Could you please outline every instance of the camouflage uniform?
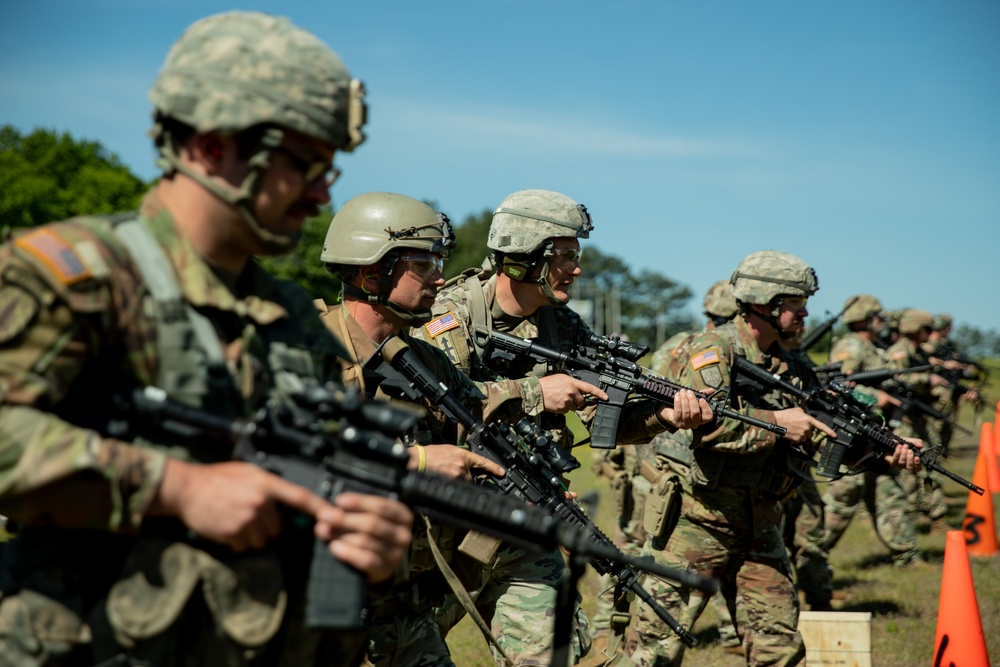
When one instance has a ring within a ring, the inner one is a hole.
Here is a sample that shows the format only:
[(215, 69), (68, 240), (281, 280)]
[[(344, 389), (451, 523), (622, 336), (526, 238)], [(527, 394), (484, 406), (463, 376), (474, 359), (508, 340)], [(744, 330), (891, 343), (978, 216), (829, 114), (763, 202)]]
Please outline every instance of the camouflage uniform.
[[(805, 596), (806, 601), (813, 611), (831, 610), (832, 592), (832, 570), (829, 564), (829, 551), (824, 545), (825, 523), (823, 501), (812, 474), (804, 475), (794, 494), (784, 501), (784, 533), (786, 546), (790, 551), (797, 587)], [(786, 351), (789, 362), (791, 378), (804, 378), (813, 376), (812, 365), (804, 353), (795, 349)]]
[[(796, 628), (799, 608), (788, 557), (780, 532), (781, 502), (798, 483), (787, 467), (784, 450), (773, 433), (726, 418), (708, 442), (701, 430), (695, 429), (691, 466), (681, 478), (683, 493), (679, 520), (663, 551), (656, 550), (650, 540), (646, 550), (662, 564), (718, 578), (722, 583), (721, 591), (735, 620), (750, 664), (794, 665), (804, 657), (803, 641)], [(668, 378), (696, 389), (721, 388), (727, 384), (733, 357), (742, 356), (771, 372), (785, 374), (789, 368), (779, 344), (761, 352), (742, 314), (735, 320), (714, 330), (693, 335), (682, 358), (674, 359)], [(638, 645), (631, 661), (644, 667), (680, 663), (685, 647), (644, 604), (639, 603)], [(708, 601), (702, 593), (674, 583), (647, 580), (650, 592), (684, 627), (692, 627)], [(748, 391), (739, 391), (738, 406), (745, 414), (774, 422), (771, 410), (792, 407), (789, 397), (774, 391), (755, 397)]]
[[(944, 502), (940, 482), (925, 468), (915, 473), (911, 471), (901, 471), (900, 478), (913, 506), (932, 520), (942, 518), (947, 512), (947, 506)], [(889, 422), (898, 436), (921, 438), (927, 448), (940, 446), (939, 433), (931, 427), (929, 419), (917, 409), (911, 409), (904, 414), (897, 410)], [(919, 365), (923, 360), (917, 343), (903, 336), (886, 351), (888, 368), (899, 370)], [(933, 402), (930, 379), (931, 373), (927, 372), (909, 373), (903, 376), (905, 384), (913, 390), (918, 398), (927, 404)]]
[[(587, 328), (577, 314), (566, 308), (542, 307), (529, 319), (512, 318), (503, 314), (495, 304), (496, 277), (471, 270), (440, 291), (434, 310), (436, 319), (413, 333), (428, 340), (447, 353), (453, 363), (476, 380), (485, 381), (500, 378), (518, 379), (525, 414), (537, 417), (542, 427), (548, 429), (566, 445), (572, 444), (572, 434), (567, 430), (564, 416), (541, 412), (542, 400), (538, 377), (554, 372), (547, 364), (533, 365), (523, 360), (515, 360), (510, 367), (498, 370), (488, 367), (477, 349), (473, 338), (478, 328), (487, 331), (495, 329), (520, 337), (537, 338), (540, 344), (563, 350)], [(494, 619), (493, 625), (505, 650), (520, 665), (544, 665), (551, 650), (551, 631), (557, 581), (564, 566), (563, 555), (555, 550), (541, 559), (528, 558), (522, 549), (502, 549), (476, 604), (489, 609), (483, 615)], [(647, 400), (627, 405), (623, 411), (621, 442), (646, 442), (665, 428), (656, 417), (656, 405)], [(588, 652), (590, 641), (585, 615), (578, 611), (578, 631), (572, 651), (576, 659)], [(586, 426), (593, 421), (594, 407), (577, 412)], [(496, 616), (488, 611), (494, 604)], [(449, 623), (457, 622), (458, 617), (452, 617)]]
[[(691, 451), (692, 431), (685, 430), (674, 433), (663, 433), (656, 436), (651, 443), (655, 457), (651, 457), (646, 470), (648, 476), (652, 474), (649, 466), (676, 480), (686, 476), (692, 459)], [(663, 375), (668, 374), (675, 359), (686, 359), (686, 346), (691, 332), (679, 332), (664, 342), (652, 355), (650, 368), (653, 372)], [(724, 598), (714, 594), (709, 601), (716, 613), (721, 645), (728, 647), (740, 647), (740, 641)], [(671, 524), (676, 520), (672, 502), (665, 498), (661, 500), (665, 512), (670, 512), (672, 516), (650, 519), (651, 527), (659, 525), (659, 520)], [(669, 534), (669, 526), (663, 526), (654, 537), (653, 549), (663, 550)], [(666, 481), (662, 476), (649, 481), (640, 476), (645, 485), (639, 488), (649, 489), (651, 484), (656, 484), (661, 489)], [(673, 492), (679, 494), (681, 489), (677, 486)], [(646, 505), (644, 495), (642, 507)]]
[[(449, 588), (430, 551), (428, 540), (432, 538), (441, 550), (443, 557), (459, 570), (465, 583), (478, 582), (478, 571), (467, 562), (465, 569), (453, 561), (459, 535), (453, 527), (434, 523), (431, 535), (418, 523), (408, 558), (408, 575), (400, 581), (371, 609), (367, 631), (369, 636), (367, 662), (377, 667), (454, 667), (448, 647), (433, 614), (434, 606), (440, 605)], [(458, 371), (438, 349), (401, 332), (400, 337), (423, 364), (433, 371), (469, 408), (481, 415), (483, 411), (483, 395), (468, 377)], [(329, 308), (317, 301), (324, 322), (337, 338), (344, 343), (353, 359), (366, 360), (375, 352), (375, 346), (361, 327), (342, 304)], [(440, 409), (424, 401), (425, 416), (407, 438), (412, 444), (427, 445), (458, 441), (455, 426)], [(360, 362), (344, 360), (341, 364), (344, 384), (362, 389), (367, 396), (408, 400), (403, 397), (387, 397), (382, 388), (368, 386)]]
[[(826, 527), (824, 546), (828, 552), (840, 541), (863, 499), (873, 520), (877, 536), (890, 549), (894, 563), (904, 566), (921, 558), (917, 547), (913, 513), (902, 485), (900, 471), (877, 463), (874, 468), (856, 475), (845, 476), (830, 483), (823, 497)], [(849, 333), (834, 343), (830, 353), (830, 362), (841, 362), (841, 371), (848, 373), (885, 369), (886, 364), (878, 348), (856, 333)], [(858, 385), (855, 390), (875, 398), (877, 389)]]
[[(208, 410), (220, 417), (241, 417), (282, 394), (278, 388), (336, 380), (340, 347), (317, 317), (310, 298), (295, 284), (275, 279), (251, 261), (230, 288), (175, 230), (174, 221), (153, 192), (144, 197), (139, 214), (116, 219), (80, 218), (20, 233), (0, 251), (0, 417), (6, 428), (0, 430), (0, 509), (25, 523), (16, 540), (3, 546), (3, 593), (0, 605), (0, 662), (6, 665), (92, 664), (119, 654), (161, 665), (308, 664), (318, 654), (326, 664), (351, 664), (363, 637), (306, 630), (302, 621), (305, 580), (314, 541), (311, 531), (293, 532), (264, 550), (238, 555), (184, 541), (180, 524), (146, 518), (169, 457), (205, 463), (228, 460), (231, 447), (218, 439), (179, 438), (139, 418), (126, 442), (109, 435), (113, 394), (157, 384), (176, 400)], [(139, 265), (150, 258), (133, 256), (113, 227), (126, 224), (143, 226), (177, 280), (180, 298), (166, 304), (154, 298)], [(210, 323), (219, 349), (209, 351), (179, 329), (172, 305), (189, 304)], [(53, 502), (87, 528), (61, 529)], [(85, 494), (90, 502), (73, 504), (75, 494)], [(221, 363), (205, 367), (215, 353)], [(50, 494), (66, 494), (62, 504)]]

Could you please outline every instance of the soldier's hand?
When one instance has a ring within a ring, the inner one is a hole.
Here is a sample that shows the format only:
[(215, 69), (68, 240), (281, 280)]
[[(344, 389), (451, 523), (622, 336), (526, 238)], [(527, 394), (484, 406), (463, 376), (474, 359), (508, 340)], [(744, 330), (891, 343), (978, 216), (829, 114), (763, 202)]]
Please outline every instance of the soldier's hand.
[(877, 391), (876, 406), (880, 408), (884, 408), (890, 405), (899, 407), (901, 405), (901, 401), (900, 401), (888, 393), (882, 390)]
[[(468, 480), (474, 479), (473, 470), (481, 470), (498, 477), (503, 476), (505, 472), (502, 466), (480, 455), (454, 445), (446, 444), (424, 446), (425, 470), (450, 478)], [(419, 464), (419, 452), (416, 447), (410, 447), (408, 469), (417, 471)]]
[(673, 407), (663, 406), (658, 413), (659, 417), (663, 422), (668, 423), (678, 429), (692, 429), (709, 422), (713, 419), (713, 412), (705, 399), (698, 397), (691, 389), (683, 389), (676, 394)]
[(949, 381), (937, 374), (930, 374), (930, 385), (933, 387), (945, 387), (950, 386)]
[(190, 529), (200, 536), (225, 545), (237, 552), (249, 549), (260, 549), (281, 531), (281, 521), (276, 503), (282, 503), (313, 518), (327, 503), (307, 489), (283, 479), (249, 463), (234, 461), (204, 465), (168, 458), (163, 478), (149, 510), (150, 515), (177, 517)]
[(408, 507), (397, 501), (377, 496), (355, 493), (342, 493), (335, 498), (333, 505), (325, 503), (316, 515), (315, 534), (318, 539), (329, 542), (330, 552), (334, 557), (364, 573), (369, 583), (379, 583), (392, 577), (406, 553), (412, 539), (413, 514)]
[(543, 401), (543, 409), (547, 412), (562, 414), (585, 407), (589, 398), (592, 397), (597, 400), (608, 400), (607, 394), (599, 388), (595, 386), (562, 373), (558, 373), (540, 378)]
[(813, 432), (818, 430), (832, 438), (836, 438), (836, 432), (828, 426), (807, 413), (800, 407), (774, 411), (775, 420), (778, 425), (784, 427), (787, 432), (783, 437), (794, 443), (803, 443), (811, 439)]
[[(887, 462), (894, 468), (915, 471), (919, 471), (922, 467), (919, 454), (909, 447), (905, 445), (899, 444), (892, 453), (884, 457)], [(913, 444), (920, 450), (923, 446), (923, 440), (915, 438), (903, 438)]]

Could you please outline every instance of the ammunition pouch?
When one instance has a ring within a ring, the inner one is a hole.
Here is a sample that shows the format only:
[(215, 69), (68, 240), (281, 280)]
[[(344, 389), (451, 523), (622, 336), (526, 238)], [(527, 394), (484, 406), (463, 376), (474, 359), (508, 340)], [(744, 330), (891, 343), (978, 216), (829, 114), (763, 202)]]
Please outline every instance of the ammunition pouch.
[(659, 463), (647, 460), (643, 462), (640, 471), (642, 476), (651, 486), (647, 495), (643, 515), (643, 526), (655, 549), (662, 550), (677, 524), (680, 515), (682, 496), (681, 480), (679, 474), (669, 467)]

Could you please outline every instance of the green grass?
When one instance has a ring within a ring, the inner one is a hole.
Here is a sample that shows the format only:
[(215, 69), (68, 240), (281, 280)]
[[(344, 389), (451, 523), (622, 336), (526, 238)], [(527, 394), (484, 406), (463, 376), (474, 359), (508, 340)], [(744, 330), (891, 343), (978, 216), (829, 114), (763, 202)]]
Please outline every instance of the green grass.
[[(873, 667), (907, 667), (932, 664), (941, 582), (945, 537), (943, 533), (929, 533), (927, 521), (918, 524), (918, 544), (933, 567), (921, 570), (897, 570), (891, 564), (888, 551), (876, 538), (870, 518), (862, 511), (854, 520), (831, 556), (835, 588), (848, 596), (847, 600), (835, 603), (840, 610), (872, 612)], [(971, 570), (988, 651), (994, 662), (1000, 661), (1000, 554), (991, 557), (971, 559)], [(961, 409), (959, 422), (973, 431), (974, 435), (957, 434), (952, 443), (950, 458), (941, 462), (948, 469), (971, 481), (982, 420), (993, 421), (996, 405), (991, 405), (977, 413), (967, 406)], [(702, 645), (688, 652), (685, 663), (705, 667), (737, 667), (745, 664), (742, 657), (724, 653), (719, 645), (714, 612), (710, 606), (692, 629)], [(607, 482), (594, 476), (589, 468), (593, 460), (592, 450), (581, 448), (574, 451), (583, 466), (572, 474), (573, 490), (582, 493), (593, 488), (600, 496), (596, 522), (606, 533), (611, 534), (614, 519)], [(493, 664), (483, 639), (474, 625), (466, 619), (448, 636), (455, 663), (463, 667), (488, 667)], [(952, 529), (961, 529), (969, 492), (951, 480), (941, 479), (949, 509), (945, 521)], [(598, 591), (596, 575), (590, 570), (581, 582), (585, 611), (592, 616)], [(990, 386), (985, 389), (992, 399), (1000, 396), (1000, 364), (994, 364)], [(1000, 525), (1000, 493), (994, 497), (995, 526)]]

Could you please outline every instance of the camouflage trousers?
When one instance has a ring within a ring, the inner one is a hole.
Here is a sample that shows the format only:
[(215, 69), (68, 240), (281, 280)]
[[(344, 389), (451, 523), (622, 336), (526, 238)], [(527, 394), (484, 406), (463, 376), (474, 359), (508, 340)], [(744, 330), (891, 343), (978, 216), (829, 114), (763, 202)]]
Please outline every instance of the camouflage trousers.
[[(615, 607), (615, 581), (608, 575), (602, 575), (599, 580), (600, 590), (592, 622), (595, 636), (603, 632), (613, 632), (611, 622)], [(727, 605), (721, 596), (713, 595), (710, 602), (717, 616), (720, 641), (723, 646), (739, 646), (740, 642)], [(642, 554), (645, 540), (639, 541), (638, 533), (641, 529), (638, 521), (634, 520), (627, 523), (625, 527), (616, 529), (613, 540), (623, 553), (630, 556), (638, 556)]]
[(891, 551), (894, 564), (903, 567), (922, 558), (916, 544), (915, 512), (908, 498), (908, 493), (898, 471), (890, 470), (884, 473), (867, 472), (841, 478), (830, 483), (823, 499), (825, 510), (826, 533), (823, 545), (828, 552), (838, 543), (863, 501), (873, 519), (875, 530), (880, 541)]
[(829, 565), (829, 553), (824, 546), (825, 534), (825, 516), (822, 498), (814, 481), (804, 481), (793, 496), (783, 503), (785, 511), (784, 524), (784, 539), (794, 565), (795, 579), (798, 588), (805, 593), (807, 603), (813, 606), (827, 606), (832, 598), (832, 571)]
[[(493, 635), (507, 656), (519, 667), (541, 667), (550, 665), (553, 646), (553, 635), (558, 584), (565, 568), (565, 559), (558, 549), (539, 555), (505, 544), (498, 553), (492, 566), (484, 569), (482, 588), (469, 592), (479, 612), (490, 626)], [(589, 622), (577, 599), (570, 650), (574, 664), (589, 651), (592, 639)], [(441, 608), (436, 610), (437, 622), (448, 632), (465, 614), (462, 604), (450, 594)], [(498, 665), (503, 665), (503, 658), (491, 647)]]
[[(760, 498), (754, 491), (736, 487), (721, 487), (710, 490), (699, 489), (696, 497), (685, 484), (681, 518), (664, 551), (655, 551), (648, 542), (644, 550), (664, 565), (719, 579), (721, 585), (720, 592), (735, 623), (749, 665), (771, 665), (790, 666), (798, 664), (806, 656), (803, 641), (797, 629), (799, 606), (786, 549), (779, 528), (781, 509), (777, 501)], [(637, 623), (637, 647), (632, 656), (632, 663), (641, 667), (661, 667), (681, 664), (685, 647), (645, 604), (640, 602)], [(675, 583), (647, 578), (645, 585), (656, 600), (685, 627), (691, 629), (708, 602), (706, 594)]]
[(369, 639), (365, 667), (455, 667), (449, 649), (431, 608), (422, 614), (401, 604), (395, 604), (391, 607), (378, 609), (374, 620), (368, 627)]

